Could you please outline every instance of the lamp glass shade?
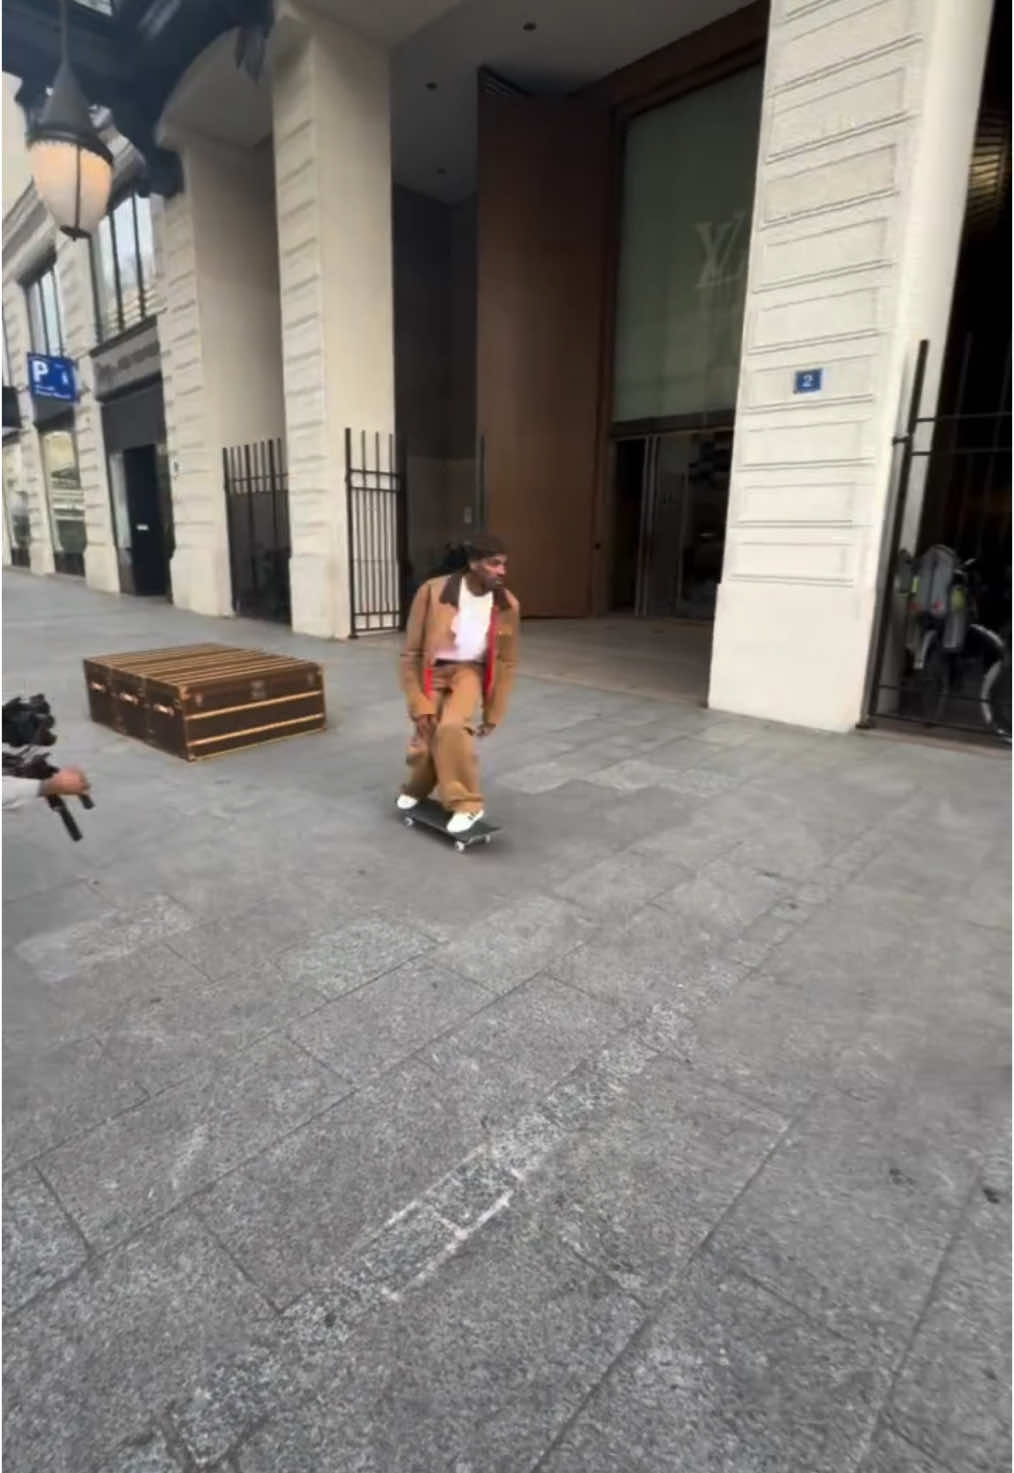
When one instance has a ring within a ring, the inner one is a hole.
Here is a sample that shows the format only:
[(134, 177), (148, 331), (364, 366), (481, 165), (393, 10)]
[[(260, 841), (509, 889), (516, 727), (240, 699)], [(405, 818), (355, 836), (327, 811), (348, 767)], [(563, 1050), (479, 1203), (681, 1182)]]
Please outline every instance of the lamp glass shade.
[(73, 238), (89, 237), (94, 233), (107, 208), (112, 182), (112, 166), (109, 160), (72, 139), (38, 137), (28, 146), (29, 162), (37, 191), (60, 229)]

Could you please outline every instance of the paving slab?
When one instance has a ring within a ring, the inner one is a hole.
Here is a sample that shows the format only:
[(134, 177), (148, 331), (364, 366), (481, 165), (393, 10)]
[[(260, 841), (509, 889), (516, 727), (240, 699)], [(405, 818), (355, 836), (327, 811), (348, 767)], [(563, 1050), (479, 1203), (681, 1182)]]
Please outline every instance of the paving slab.
[(487, 1127), (536, 1102), (553, 1085), (589, 1056), (594, 1056), (626, 1025), (622, 1011), (609, 1003), (587, 996), (549, 978), (538, 978), (505, 995), (422, 1052), (425, 1059), (450, 1088), (473, 1101)]
[[(484, 786), (499, 842), (466, 859), (400, 824), (393, 807), (409, 726), (396, 682), (396, 639), (320, 643), (277, 626), (202, 618), (155, 602), (99, 596), (74, 579), (5, 575), (6, 695), (44, 688), (57, 714), (58, 756), (89, 770), (97, 802), (74, 846), (43, 806), (4, 822), (5, 1449), (18, 1473), (401, 1473), (982, 1473), (1010, 1462), (1010, 756), (861, 734), (820, 734), (715, 713), (680, 699), (692, 632), (647, 620), (532, 626), (508, 721), (483, 751)], [(188, 765), (89, 722), (79, 661), (86, 653), (225, 640), (321, 661), (332, 725), (316, 737)]]
[(478, 1111), (471, 1100), (456, 1093), (428, 1066), (412, 1059), (263, 1152), (256, 1159), (225, 1178), (199, 1201), (196, 1209), (249, 1274), (279, 1306), (287, 1304), (309, 1289), (323, 1287), (360, 1239), (381, 1227), (390, 1214), (404, 1208), (483, 1138)]
[(713, 1250), (841, 1337), (872, 1346), (883, 1358), (901, 1350), (914, 1329), (981, 1163), (963, 1142), (924, 1136), (919, 1112), (890, 1097), (859, 1101), (832, 1091), (792, 1128), (763, 1170), (713, 1235)]
[(862, 1464), (859, 1473), (949, 1473), (947, 1467), (885, 1426), (880, 1430), (868, 1455)]
[(81, 1235), (47, 1184), (34, 1168), (8, 1173), (4, 1182), (3, 1241), (3, 1307), (5, 1315), (75, 1273), (87, 1258), (87, 1247)]
[(126, 1439), (140, 1435), (149, 1425), (151, 1408), (169, 1400), (179, 1387), (201, 1380), (230, 1347), (272, 1332), (271, 1312), (250, 1284), (200, 1225), (185, 1217), (173, 1219), (91, 1266), (7, 1325), (4, 1333), (5, 1455), (22, 1473), (93, 1473)]
[(542, 1466), (549, 1473), (577, 1473), (590, 1468), (628, 1473), (656, 1473), (660, 1469), (690, 1469), (701, 1473), (854, 1473), (887, 1390), (889, 1376), (863, 1353), (820, 1327), (755, 1283), (704, 1257), (693, 1265), (613, 1375), (595, 1393)]
[(911, 1443), (955, 1470), (985, 1472), (1006, 1467), (1011, 1463), (1011, 1199), (988, 1189), (974, 1192), (971, 1207), (902, 1367), (889, 1407), (888, 1419)]
[(606, 1278), (558, 1245), (532, 1239), (518, 1220), (507, 1217), (448, 1259), (440, 1276), (407, 1293), (402, 1302), (368, 1322), (350, 1343), (348, 1356), (320, 1399), (277, 1419), (238, 1452), (240, 1473), (273, 1473), (277, 1470), (383, 1468), (388, 1473), (425, 1473), (454, 1467), (496, 1473), (530, 1467), (638, 1329), (644, 1312)]
[(662, 892), (676, 879), (689, 881), (689, 871), (679, 864), (669, 866), (655, 858), (631, 852), (621, 852), (586, 869), (579, 868), (555, 888), (555, 893), (575, 904), (599, 922), (620, 921), (633, 914)]
[(59, 1145), (80, 1138), (146, 1098), (146, 1093), (136, 1080), (124, 1075), (119, 1064), (106, 1058), (101, 1038), (83, 1037), (7, 1061), (4, 1072), (3, 1109), (4, 1163), (7, 1170)]
[(203, 1076), (165, 1091), (65, 1147), (54, 1149), (45, 1158), (46, 1174), (91, 1243), (108, 1248), (188, 1198), (267, 1145), (320, 1112), (349, 1091), (349, 1086), (295, 1045), (283, 1039), (268, 1039), (234, 1055), (228, 1063)]
[(772, 1150), (786, 1126), (786, 1120), (712, 1084), (694, 1079), (674, 1061), (659, 1058), (647, 1064), (599, 1130), (574, 1132), (555, 1154), (552, 1172), (537, 1175), (518, 1210), (532, 1209), (544, 1235), (557, 1234), (587, 1261), (596, 1264), (642, 1302), (651, 1303), (667, 1288)]
[(697, 1074), (790, 1116), (825, 1090), (829, 1076), (865, 1028), (872, 1030), (869, 1011), (861, 992), (816, 988), (811, 980), (771, 975), (762, 967), (743, 979), (733, 972), (734, 985), (723, 992), (716, 987), (711, 1006), (696, 1011), (660, 1004), (647, 1015), (639, 1033), (646, 1043), (686, 1065)]
[(285, 980), (291, 984), (313, 986), (326, 996), (337, 996), (350, 991), (395, 968), (409, 959), (433, 948), (434, 938), (414, 927), (379, 916), (365, 916), (350, 922), (338, 930), (282, 951), (278, 957), (278, 965)]
[(289, 1026), (289, 1036), (344, 1078), (359, 1081), (385, 1071), (490, 1003), (488, 991), (424, 957), (411, 960), (343, 996), (325, 1003)]
[(535, 895), (519, 903), (505, 907), (461, 928), (440, 951), (441, 962), (492, 992), (506, 992), (530, 979), (576, 948), (594, 929), (594, 923), (575, 906), (563, 900)]

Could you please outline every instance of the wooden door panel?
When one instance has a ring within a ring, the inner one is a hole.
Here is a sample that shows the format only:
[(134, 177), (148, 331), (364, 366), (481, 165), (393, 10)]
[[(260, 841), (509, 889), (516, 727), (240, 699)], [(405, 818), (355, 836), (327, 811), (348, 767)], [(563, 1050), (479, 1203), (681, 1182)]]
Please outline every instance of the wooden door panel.
[(528, 615), (572, 617), (590, 613), (598, 416), (605, 277), (606, 208), (609, 158), (609, 114), (599, 107), (571, 100), (505, 96), (479, 91), (477, 422), (485, 443), (485, 484), (489, 527), (508, 540), (511, 584)]

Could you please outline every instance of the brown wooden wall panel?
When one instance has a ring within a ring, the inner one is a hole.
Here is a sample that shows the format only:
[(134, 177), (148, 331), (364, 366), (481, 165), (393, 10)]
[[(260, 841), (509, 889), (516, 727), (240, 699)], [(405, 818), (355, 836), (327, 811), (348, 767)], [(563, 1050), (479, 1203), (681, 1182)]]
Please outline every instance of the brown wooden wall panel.
[(660, 105), (685, 91), (718, 79), (741, 67), (763, 60), (768, 27), (770, 6), (767, 0), (752, 0), (749, 4), (582, 88), (576, 95), (587, 101), (607, 105), (627, 116)]
[(590, 612), (601, 350), (604, 318), (606, 221), (610, 159), (610, 118), (606, 108), (576, 100), (505, 96), (479, 91), (477, 425), (484, 442), (488, 526), (507, 540), (510, 554), (509, 581), (527, 616), (584, 616)]

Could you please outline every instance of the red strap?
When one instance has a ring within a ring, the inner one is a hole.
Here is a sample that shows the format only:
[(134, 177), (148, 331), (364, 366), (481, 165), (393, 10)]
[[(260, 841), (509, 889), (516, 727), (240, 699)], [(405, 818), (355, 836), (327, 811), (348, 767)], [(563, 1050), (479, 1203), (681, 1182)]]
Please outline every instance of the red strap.
[(498, 610), (494, 604), (491, 614), (488, 635), (488, 641), (486, 667), (484, 675), (484, 696), (488, 699), (491, 693), (495, 676), (496, 654), (496, 642), (498, 619)]
[(425, 666), (423, 673), (423, 677), (422, 684), (424, 693), (427, 698), (432, 700), (434, 688), (433, 666)]

